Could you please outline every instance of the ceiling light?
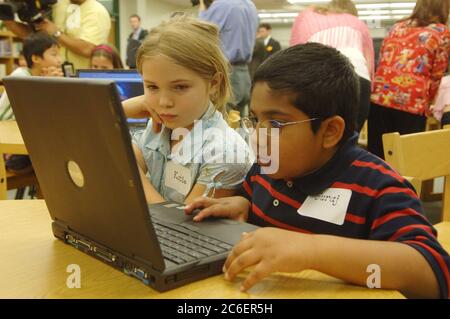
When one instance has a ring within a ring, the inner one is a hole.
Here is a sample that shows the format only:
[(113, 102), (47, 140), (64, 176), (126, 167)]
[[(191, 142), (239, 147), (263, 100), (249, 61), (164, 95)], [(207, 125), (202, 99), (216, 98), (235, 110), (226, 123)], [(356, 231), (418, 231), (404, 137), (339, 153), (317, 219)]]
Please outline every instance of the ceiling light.
[(405, 2), (403, 3), (382, 3), (362, 4), (357, 4), (355, 5), (357, 9), (377, 9), (396, 8), (414, 8), (416, 3), (412, 2)]

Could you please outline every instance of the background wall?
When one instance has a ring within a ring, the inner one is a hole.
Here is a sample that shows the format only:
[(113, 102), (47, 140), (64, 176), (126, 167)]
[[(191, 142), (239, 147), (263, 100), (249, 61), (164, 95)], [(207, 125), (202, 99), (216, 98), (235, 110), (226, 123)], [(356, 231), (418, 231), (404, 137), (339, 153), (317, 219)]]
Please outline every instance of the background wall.
[[(131, 31), (129, 24), (129, 15), (136, 13), (142, 17), (142, 28), (149, 29), (157, 25), (162, 21), (168, 19), (173, 12), (178, 11), (186, 11), (196, 15), (197, 13), (197, 8), (191, 8), (189, 0), (185, 0), (186, 5), (180, 5), (164, 2), (160, 0), (119, 0), (120, 24), (120, 50), (123, 60), (125, 60), (126, 52), (127, 38)], [(274, 24), (272, 27), (272, 36), (279, 41), (283, 47), (288, 47), (292, 24)], [(379, 28), (377, 29), (370, 29), (370, 32), (373, 38), (384, 38), (387, 32), (385, 28)]]
[(131, 31), (131, 28), (129, 24), (129, 16), (136, 13), (141, 17), (142, 25), (143, 29), (149, 29), (158, 25), (162, 21), (168, 19), (172, 12), (184, 9), (182, 7), (156, 0), (119, 0), (120, 24), (120, 50), (123, 60), (125, 60), (126, 52), (127, 39)]

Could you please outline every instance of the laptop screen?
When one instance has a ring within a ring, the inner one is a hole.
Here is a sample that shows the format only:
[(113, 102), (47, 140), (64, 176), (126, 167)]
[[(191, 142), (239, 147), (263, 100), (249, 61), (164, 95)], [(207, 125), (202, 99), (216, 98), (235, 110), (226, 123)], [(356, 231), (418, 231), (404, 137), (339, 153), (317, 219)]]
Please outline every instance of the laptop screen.
[[(144, 94), (142, 78), (140, 74), (135, 70), (103, 70), (85, 69), (77, 70), (77, 77), (81, 78), (94, 79), (111, 80), (115, 81), (118, 92), (122, 101), (130, 98)], [(127, 121), (130, 124), (143, 124), (147, 123), (148, 119), (138, 119), (128, 118)]]

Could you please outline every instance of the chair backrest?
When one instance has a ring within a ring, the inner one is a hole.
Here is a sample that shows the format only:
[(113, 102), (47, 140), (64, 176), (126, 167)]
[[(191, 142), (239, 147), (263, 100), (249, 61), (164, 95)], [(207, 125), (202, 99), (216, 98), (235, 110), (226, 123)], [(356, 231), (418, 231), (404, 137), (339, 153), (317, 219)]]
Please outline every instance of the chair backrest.
[(5, 168), (4, 155), (1, 148), (1, 143), (0, 145), (0, 200), (8, 199), (7, 198), (7, 184), (6, 186), (7, 181), (6, 170)]
[(420, 182), (442, 176), (445, 176), (443, 202), (443, 221), (450, 221), (450, 126), (447, 126), (443, 129), (418, 133), (402, 135), (398, 133), (389, 133), (383, 135), (383, 141), (384, 153), (386, 161), (402, 175), (410, 180), (420, 195)]

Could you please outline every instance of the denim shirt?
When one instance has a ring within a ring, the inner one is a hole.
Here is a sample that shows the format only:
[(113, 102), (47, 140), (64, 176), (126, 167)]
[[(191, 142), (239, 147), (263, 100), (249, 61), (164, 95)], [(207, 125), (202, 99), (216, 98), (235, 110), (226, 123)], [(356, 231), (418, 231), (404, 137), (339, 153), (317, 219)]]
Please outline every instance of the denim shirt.
[[(246, 174), (251, 167), (254, 160), (249, 147), (239, 134), (227, 125), (221, 114), (211, 103), (201, 119), (195, 122), (193, 128), (186, 134), (181, 142), (171, 151), (170, 142), (172, 134), (177, 132), (163, 126), (162, 131), (158, 133), (152, 132), (152, 121), (150, 120), (145, 130), (133, 136), (133, 141), (142, 152), (148, 170), (147, 177), (155, 189), (168, 201), (184, 202), (195, 184), (205, 185), (209, 189), (238, 189)], [(184, 184), (179, 184), (180, 180)]]
[(216, 24), (219, 28), (222, 49), (230, 63), (245, 62), (249, 63), (252, 58), (252, 54), (255, 43), (259, 22), (257, 10), (254, 4), (251, 0), (215, 0), (208, 9), (199, 13), (199, 18), (206, 21)]

